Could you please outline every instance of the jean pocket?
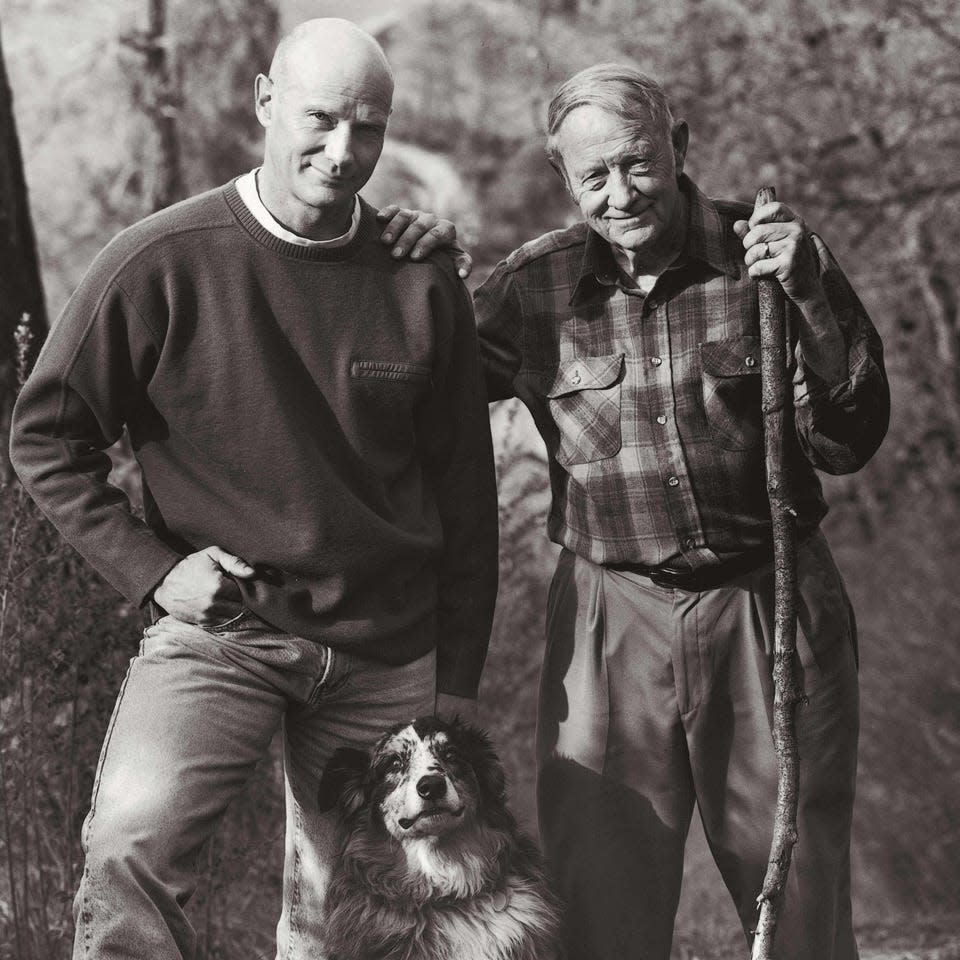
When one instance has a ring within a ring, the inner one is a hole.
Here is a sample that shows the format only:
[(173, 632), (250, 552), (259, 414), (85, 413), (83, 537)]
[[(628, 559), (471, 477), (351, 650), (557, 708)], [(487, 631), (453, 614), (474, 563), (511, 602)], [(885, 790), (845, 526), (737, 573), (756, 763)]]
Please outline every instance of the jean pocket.
[(552, 417), (559, 431), (559, 439), (556, 457), (559, 463), (566, 466), (602, 460), (616, 455), (621, 450), (621, 395), (624, 366), (624, 354), (576, 358), (561, 362), (545, 394)]
[(760, 343), (758, 337), (749, 336), (701, 343), (700, 353), (704, 410), (713, 440), (721, 447), (728, 450), (745, 450), (754, 447), (762, 437), (761, 385), (760, 370)]
[(198, 624), (204, 631), (215, 634), (234, 631), (251, 619), (253, 615), (249, 610), (243, 607), (237, 615), (221, 623), (213, 624)]

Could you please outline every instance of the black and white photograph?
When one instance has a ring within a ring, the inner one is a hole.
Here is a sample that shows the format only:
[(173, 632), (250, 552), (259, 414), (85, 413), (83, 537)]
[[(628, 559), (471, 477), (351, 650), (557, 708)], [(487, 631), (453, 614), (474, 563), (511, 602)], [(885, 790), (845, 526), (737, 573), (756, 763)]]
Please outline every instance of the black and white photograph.
[(960, 960), (960, 145), (960, 6), (944, 0), (0, 0), (0, 960)]

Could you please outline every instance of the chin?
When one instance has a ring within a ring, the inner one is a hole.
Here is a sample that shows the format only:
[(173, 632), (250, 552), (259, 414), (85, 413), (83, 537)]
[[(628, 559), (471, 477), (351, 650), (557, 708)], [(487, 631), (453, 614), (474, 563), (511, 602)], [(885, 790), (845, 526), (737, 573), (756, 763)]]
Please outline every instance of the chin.
[(639, 225), (623, 230), (607, 230), (607, 238), (610, 243), (624, 249), (638, 252), (653, 247), (660, 241), (662, 232), (652, 225)]
[(324, 771), (320, 791), (321, 808), (334, 811), (338, 832), (338, 851), (326, 900), (325, 953), (329, 960), (441, 960), (560, 960), (558, 905), (547, 886), (541, 856), (533, 841), (521, 832), (507, 807), (504, 772), (485, 732), (471, 725), (425, 717), (386, 732), (371, 753), (346, 748), (336, 751)]

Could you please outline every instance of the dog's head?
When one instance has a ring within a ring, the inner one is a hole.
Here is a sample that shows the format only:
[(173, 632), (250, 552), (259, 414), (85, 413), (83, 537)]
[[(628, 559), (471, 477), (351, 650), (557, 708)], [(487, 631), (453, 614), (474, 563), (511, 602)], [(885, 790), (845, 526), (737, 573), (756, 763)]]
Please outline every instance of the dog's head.
[(331, 758), (324, 771), (320, 788), (320, 809), (330, 810), (336, 806), (345, 822), (366, 814), (398, 841), (427, 837), (443, 837), (477, 821), (492, 826), (501, 826), (506, 813), (504, 772), (485, 732), (458, 719), (449, 723), (434, 717), (424, 717), (387, 731), (370, 753), (342, 747)]

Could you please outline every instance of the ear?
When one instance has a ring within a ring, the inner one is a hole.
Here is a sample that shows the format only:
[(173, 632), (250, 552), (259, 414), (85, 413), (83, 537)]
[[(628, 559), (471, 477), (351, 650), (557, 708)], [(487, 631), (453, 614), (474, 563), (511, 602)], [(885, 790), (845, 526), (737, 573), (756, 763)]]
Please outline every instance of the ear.
[(343, 816), (348, 817), (355, 813), (364, 803), (363, 782), (369, 766), (369, 755), (364, 751), (352, 748), (338, 748), (326, 764), (320, 783), (318, 801), (320, 810), (326, 812), (338, 805)]
[(577, 204), (577, 199), (573, 192), (561, 158), (557, 156), (548, 155), (548, 161), (555, 172), (562, 181), (565, 191), (570, 199)]
[(496, 807), (502, 806), (506, 799), (506, 780), (504, 770), (488, 736), (480, 727), (457, 720), (453, 723), (454, 735), (456, 742), (471, 765), (477, 778), (482, 798), (486, 804)]
[(271, 121), (275, 95), (275, 83), (269, 77), (261, 73), (255, 79), (255, 110), (258, 121), (265, 127), (269, 126)]
[(671, 133), (671, 138), (674, 154), (677, 179), (682, 175), (687, 150), (689, 142), (689, 128), (685, 120), (681, 119), (674, 123)]

